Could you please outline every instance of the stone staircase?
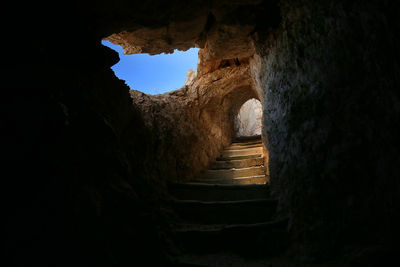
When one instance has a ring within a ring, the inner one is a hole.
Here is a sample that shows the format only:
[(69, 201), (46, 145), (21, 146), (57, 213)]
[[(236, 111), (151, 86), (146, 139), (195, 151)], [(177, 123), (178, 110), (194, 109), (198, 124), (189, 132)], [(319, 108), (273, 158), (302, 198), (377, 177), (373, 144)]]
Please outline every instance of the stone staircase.
[[(249, 258), (279, 254), (284, 250), (288, 242), (287, 225), (287, 220), (276, 220), (276, 214), (277, 200), (270, 198), (268, 180), (265, 171), (261, 139), (257, 138), (250, 140), (238, 140), (221, 152), (221, 156), (211, 165), (210, 169), (205, 171), (200, 178), (189, 183), (170, 183), (169, 190), (174, 199), (173, 206), (178, 217), (177, 222), (173, 225), (175, 242), (183, 252), (176, 266), (242, 266), (238, 263), (226, 262), (227, 258), (244, 257), (249, 264)], [(216, 260), (221, 257), (226, 260)]]
[(266, 169), (264, 165), (263, 150), (261, 138), (250, 139), (238, 140), (234, 142), (228, 147), (222, 151), (220, 157), (218, 157), (216, 161), (211, 164), (210, 169), (204, 172), (201, 178), (194, 181), (200, 183), (237, 184), (265, 184), (269, 181), (266, 175)]

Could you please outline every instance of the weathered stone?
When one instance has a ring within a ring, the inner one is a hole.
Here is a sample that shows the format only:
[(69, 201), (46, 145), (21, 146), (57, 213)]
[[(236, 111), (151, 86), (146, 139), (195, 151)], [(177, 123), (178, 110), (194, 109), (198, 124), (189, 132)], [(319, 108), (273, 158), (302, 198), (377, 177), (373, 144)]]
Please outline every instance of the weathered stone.
[[(230, 66), (218, 69), (212, 72), (188, 78), (193, 79), (184, 87), (176, 91), (154, 96), (131, 90), (132, 101), (140, 110), (146, 124), (155, 133), (155, 138), (159, 139), (162, 144), (154, 155), (158, 158), (158, 166), (162, 171), (167, 179), (178, 181), (190, 180), (197, 177), (202, 170), (206, 169), (224, 147), (228, 146), (234, 137), (234, 117), (241, 105), (250, 98), (255, 96), (253, 81), (250, 76), (248, 63), (237, 66)], [(259, 149), (258, 153), (262, 153), (262, 149)]]
[(185, 86), (186, 86), (190, 85), (193, 81), (197, 74), (198, 73), (194, 70), (190, 69), (186, 71), (187, 78), (186, 78), (185, 82)]
[(209, 170), (205, 171), (203, 175), (203, 179), (219, 179), (230, 178), (247, 177), (252, 176), (265, 175), (265, 167), (263, 166), (255, 166), (251, 167), (247, 167), (236, 169), (237, 168), (229, 169)]
[(264, 164), (264, 159), (263, 157), (259, 157), (257, 158), (252, 158), (239, 160), (221, 161), (216, 161), (211, 164), (211, 169), (221, 169), (242, 168), (251, 167)]

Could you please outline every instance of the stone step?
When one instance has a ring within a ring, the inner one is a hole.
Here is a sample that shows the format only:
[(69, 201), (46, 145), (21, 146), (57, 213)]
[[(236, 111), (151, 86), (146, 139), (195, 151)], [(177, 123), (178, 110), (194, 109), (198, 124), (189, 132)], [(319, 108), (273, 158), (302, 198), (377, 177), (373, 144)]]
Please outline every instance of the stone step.
[(235, 160), (248, 159), (262, 157), (262, 156), (261, 152), (260, 154), (256, 154), (240, 156), (224, 157), (219, 157), (215, 160), (218, 161), (226, 161)]
[(220, 225), (205, 226), (199, 225), (182, 225), (174, 231), (175, 237), (177, 244), (187, 252), (200, 252), (202, 253), (224, 251), (232, 251), (244, 255), (257, 255), (259, 254), (267, 256), (266, 254), (273, 255), (277, 255), (282, 252), (287, 248), (289, 241), (289, 237), (287, 229), (288, 221), (286, 218), (281, 220), (248, 224)]
[(269, 185), (261, 184), (252, 184), (244, 185), (228, 184), (224, 185), (220, 184), (191, 183), (190, 183), (169, 183), (168, 186), (169, 191), (175, 198), (185, 200), (215, 201), (243, 200), (268, 198), (270, 194)]
[(255, 158), (251, 158), (239, 160), (234, 160), (216, 161), (211, 164), (210, 169), (216, 170), (217, 169), (228, 169), (237, 168), (235, 169), (241, 168), (245, 168), (263, 165), (264, 163), (264, 158), (262, 157), (259, 157)]
[(255, 167), (232, 169), (207, 170), (203, 173), (202, 178), (205, 179), (225, 179), (232, 178), (247, 177), (252, 176), (265, 175), (266, 170), (264, 166), (255, 166)]
[(214, 201), (212, 202), (208, 201), (186, 200), (175, 200), (172, 204), (177, 214), (182, 221), (187, 223), (208, 224), (226, 224), (249, 223), (257, 223), (271, 220), (276, 211), (277, 204), (277, 200), (271, 199), (254, 199), (250, 200), (226, 201)]
[(265, 175), (257, 175), (259, 176), (240, 177), (236, 178), (220, 179), (198, 179), (193, 181), (193, 182), (200, 183), (219, 184), (265, 184), (269, 181), (269, 177)]
[(232, 142), (232, 145), (243, 145), (258, 144), (262, 144), (262, 141), (260, 140), (252, 140), (248, 141), (244, 141), (240, 142), (241, 141), (236, 141)]
[(262, 147), (262, 144), (260, 143), (258, 144), (242, 145), (232, 145), (225, 148), (225, 150), (240, 149), (249, 148), (258, 147)]
[(225, 158), (230, 157), (244, 156), (256, 154), (262, 154), (263, 152), (263, 148), (261, 147), (253, 147), (253, 148), (235, 149), (230, 150), (226, 150), (222, 151), (221, 156), (221, 157)]

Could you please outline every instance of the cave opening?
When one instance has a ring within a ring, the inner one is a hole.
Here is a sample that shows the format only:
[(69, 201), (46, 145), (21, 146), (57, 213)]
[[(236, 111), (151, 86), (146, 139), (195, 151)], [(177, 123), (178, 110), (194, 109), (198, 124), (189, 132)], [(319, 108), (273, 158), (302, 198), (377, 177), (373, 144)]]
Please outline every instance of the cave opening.
[(253, 98), (246, 101), (241, 107), (235, 118), (235, 137), (243, 137), (260, 136), (262, 127), (262, 103), (257, 99)]
[(172, 53), (149, 54), (145, 53), (139, 53), (127, 54), (122, 47), (107, 40), (102, 40), (102, 45), (109, 47), (118, 53), (120, 60), (114, 65), (111, 68), (119, 79), (124, 80), (131, 90), (135, 90), (152, 95), (161, 94), (177, 90), (184, 86), (188, 82), (196, 76), (199, 48), (190, 48), (186, 51), (181, 51), (174, 49)]

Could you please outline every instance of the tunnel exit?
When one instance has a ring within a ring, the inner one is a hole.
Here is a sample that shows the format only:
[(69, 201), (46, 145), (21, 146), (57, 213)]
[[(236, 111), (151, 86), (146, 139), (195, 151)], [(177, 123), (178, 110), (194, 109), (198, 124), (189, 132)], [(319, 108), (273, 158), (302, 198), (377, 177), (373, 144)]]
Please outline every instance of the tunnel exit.
[(241, 107), (238, 113), (235, 118), (234, 124), (236, 137), (244, 137), (257, 136), (261, 135), (262, 121), (262, 105), (260, 101), (254, 98), (252, 98), (244, 103)]

